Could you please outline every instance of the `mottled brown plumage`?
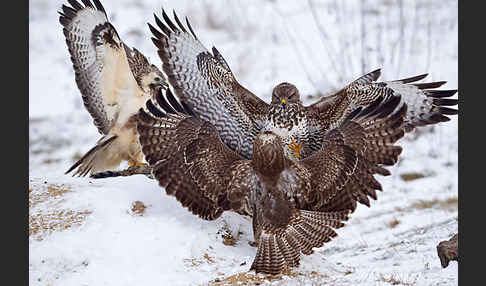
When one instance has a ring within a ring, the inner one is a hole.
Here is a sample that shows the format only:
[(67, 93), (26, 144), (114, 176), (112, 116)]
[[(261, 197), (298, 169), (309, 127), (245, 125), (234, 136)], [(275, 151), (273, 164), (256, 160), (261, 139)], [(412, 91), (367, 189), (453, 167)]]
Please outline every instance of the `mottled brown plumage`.
[(209, 52), (197, 38), (187, 20), (188, 32), (174, 13), (176, 24), (171, 21), (163, 10), (163, 21), (154, 15), (158, 29), (149, 24), (150, 29), (153, 35), (152, 41), (158, 49), (158, 53), (163, 63), (162, 67), (175, 94), (183, 103), (191, 107), (195, 114), (214, 125), (220, 134), (223, 141), (228, 145), (246, 158), (251, 158), (253, 142), (254, 137), (260, 132), (266, 115), (267, 104), (238, 83), (225, 60), (214, 46)]
[(145, 105), (146, 100), (153, 96), (154, 92), (166, 84), (164, 76), (159, 69), (149, 63), (145, 56), (135, 49), (131, 49), (122, 42), (114, 26), (109, 22), (105, 11), (102, 5), (98, 0), (94, 0), (94, 4), (89, 0), (83, 0), (84, 6), (75, 0), (67, 0), (71, 6), (62, 5), (59, 20), (63, 27), (63, 31), (71, 58), (75, 75), (76, 83), (81, 93), (85, 107), (93, 118), (95, 125), (103, 136), (92, 149), (91, 149), (65, 173), (75, 170), (74, 175), (84, 176), (88, 174), (114, 169), (125, 159), (132, 166), (142, 163), (143, 159), (136, 131), (136, 115), (139, 108)]
[(446, 82), (422, 83), (414, 83), (423, 79), (427, 75), (421, 75), (405, 79), (385, 82), (376, 82), (381, 72), (376, 70), (362, 76), (334, 94), (323, 98), (309, 106), (303, 106), (298, 89), (291, 83), (282, 83), (273, 88), (271, 104), (265, 103), (238, 83), (221, 54), (213, 46), (211, 54), (200, 42), (186, 17), (187, 30), (174, 12), (175, 24), (163, 10), (161, 19), (155, 15), (156, 28), (149, 23), (153, 36), (152, 40), (157, 48), (169, 81), (174, 88), (175, 95), (185, 104), (189, 105), (198, 116), (214, 125), (224, 142), (249, 160), (252, 156), (253, 138), (264, 131), (270, 131), (280, 136), (286, 156), (293, 160), (299, 160), (307, 157), (320, 150), (322, 143), (322, 136), (340, 124), (356, 108), (366, 106), (379, 98), (385, 99), (391, 96), (401, 95), (402, 100), (409, 106), (403, 126), (406, 132), (418, 126), (448, 121), (447, 115), (457, 114), (457, 110), (445, 107), (458, 104), (457, 99), (443, 98), (453, 95), (457, 90), (433, 90)]
[(278, 274), (286, 268), (299, 265), (301, 253), (309, 255), (314, 247), (320, 247), (337, 235), (334, 229), (340, 228), (348, 218), (349, 208), (330, 209), (333, 199), (345, 192), (353, 198), (370, 195), (371, 190), (381, 189), (381, 185), (373, 178), (374, 174), (386, 171), (381, 165), (394, 165), (401, 149), (393, 144), (405, 134), (400, 127), (406, 112), (406, 105), (400, 105), (400, 96), (393, 96), (386, 100), (377, 101), (348, 115), (342, 123), (324, 135), (321, 150), (302, 160), (294, 161), (285, 156), (280, 137), (269, 130), (256, 135), (253, 144), (253, 155), (250, 161), (222, 141), (220, 133), (213, 124), (200, 118), (188, 107), (178, 103), (168, 89), (165, 97), (159, 92), (155, 102), (147, 102), (148, 113), (141, 108), (139, 115), (138, 129), (143, 152), (149, 164), (153, 167), (152, 174), (169, 195), (175, 196), (182, 205), (201, 218), (211, 220), (218, 218), (225, 211), (230, 210), (253, 217), (254, 238), (258, 245), (257, 253), (251, 268), (258, 272)]
[[(298, 89), (290, 83), (283, 83), (276, 86), (273, 91), (271, 105), (269, 109), (267, 130), (271, 130), (284, 138), (284, 144), (292, 150), (287, 150), (288, 157), (295, 160), (304, 158), (314, 153), (320, 149), (322, 135), (341, 123), (351, 112), (357, 108), (366, 106), (380, 98), (385, 99), (391, 96), (400, 95), (403, 101), (408, 105), (408, 110), (402, 126), (407, 133), (416, 127), (450, 120), (446, 115), (458, 114), (456, 110), (444, 106), (457, 105), (457, 99), (450, 99), (442, 98), (451, 96), (457, 91), (453, 90), (449, 91), (432, 90), (428, 88), (437, 88), (446, 82), (414, 84), (409, 84), (422, 79), (427, 75), (422, 75), (405, 79), (387, 82), (375, 82), (379, 75), (381, 70), (376, 70), (359, 78), (335, 94), (323, 98), (309, 106), (302, 106)], [(292, 142), (301, 143), (301, 148), (296, 149)]]
[(426, 83), (415, 83), (425, 78), (428, 74), (419, 75), (413, 77), (390, 81), (382, 82), (375, 82), (381, 74), (381, 69), (377, 69), (357, 79), (342, 89), (331, 95), (322, 98), (317, 102), (308, 107), (309, 117), (315, 117), (318, 122), (325, 123), (321, 128), (324, 129), (331, 128), (342, 120), (348, 114), (358, 107), (364, 107), (379, 98), (386, 98), (393, 95), (400, 95), (403, 101), (407, 104), (408, 108), (404, 122), (404, 126), (406, 133), (418, 126), (422, 126), (451, 120), (446, 115), (453, 115), (457, 114), (457, 110), (446, 107), (459, 104), (457, 99), (444, 99), (455, 94), (458, 90), (433, 90), (446, 83), (445, 81)]

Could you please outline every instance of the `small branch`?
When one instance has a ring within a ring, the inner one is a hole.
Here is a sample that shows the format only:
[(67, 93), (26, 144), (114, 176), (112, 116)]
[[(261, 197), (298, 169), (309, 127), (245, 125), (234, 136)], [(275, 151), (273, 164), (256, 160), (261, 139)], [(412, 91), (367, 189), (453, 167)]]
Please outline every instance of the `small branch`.
[(362, 0), (360, 5), (361, 23), (360, 27), (361, 49), (361, 74), (365, 74), (366, 70), (366, 55), (367, 57), (366, 48), (366, 42), (365, 44), (366, 33), (365, 26), (366, 28), (365, 17), (365, 8), (366, 4), (365, 0)]
[(405, 56), (404, 50), (405, 40), (405, 24), (404, 5), (403, 0), (399, 0), (399, 9), (400, 13), (399, 20), (399, 38), (398, 42), (399, 50), (399, 55), (397, 59), (398, 61), (396, 74), (397, 72), (397, 77), (399, 77), (402, 64), (402, 61)]
[[(329, 38), (324, 28), (319, 21), (316, 12), (316, 8), (313, 1), (312, 0), (308, 0), (308, 1), (313, 19), (319, 31), (320, 37), (328, 57), (330, 59), (332, 68), (334, 69), (339, 78), (338, 77), (338, 82), (342, 82), (342, 65), (338, 65), (338, 62), (336, 61), (334, 56), (337, 55)], [(340, 70), (338, 70), (338, 67), (340, 67)], [(332, 51), (329, 50), (332, 49)]]
[(144, 165), (142, 166), (131, 167), (124, 170), (118, 171), (107, 171), (95, 173), (90, 176), (90, 178), (98, 179), (102, 178), (106, 178), (124, 176), (130, 176), (140, 174), (145, 175), (153, 180), (153, 176), (151, 174), (152, 169), (149, 165)]
[[(302, 54), (299, 50), (296, 44), (297, 40), (291, 33), (286, 19), (287, 19), (279, 9), (274, 5), (274, 10), (279, 16), (282, 20), (284, 24), (285, 28), (285, 31), (289, 39), (293, 49), (298, 58), (298, 61), (305, 73), (307, 78), (311, 84), (315, 89), (319, 89), (317, 84), (313, 79), (311, 75), (311, 73), (308, 69), (305, 63), (304, 58)], [(329, 80), (324, 76), (326, 75), (322, 75), (322, 80), (327, 84), (329, 84)], [(304, 47), (306, 46), (308, 45), (304, 45)]]

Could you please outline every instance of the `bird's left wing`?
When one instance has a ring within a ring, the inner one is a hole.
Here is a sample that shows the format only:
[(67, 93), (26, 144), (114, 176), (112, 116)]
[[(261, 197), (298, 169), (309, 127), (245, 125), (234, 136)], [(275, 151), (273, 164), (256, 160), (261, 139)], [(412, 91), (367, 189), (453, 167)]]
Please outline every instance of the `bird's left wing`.
[(158, 49), (158, 53), (163, 63), (163, 70), (167, 76), (169, 82), (178, 98), (190, 106), (193, 111), (201, 118), (215, 126), (223, 141), (231, 148), (248, 159), (252, 157), (253, 139), (261, 128), (268, 105), (252, 93), (238, 83), (228, 65), (217, 49), (213, 47), (211, 52), (206, 49), (198, 39), (187, 19), (188, 32), (174, 12), (175, 25), (163, 10), (163, 21), (154, 15), (158, 29), (149, 24), (150, 29), (154, 37), (152, 39)]
[[(355, 109), (359, 107), (364, 107), (375, 101), (376, 99), (399, 95), (408, 107), (404, 122), (404, 127), (406, 132), (413, 130), (415, 127), (449, 121), (451, 119), (445, 115), (455, 115), (459, 110), (448, 107), (457, 105), (459, 100), (447, 98), (455, 94), (458, 90), (434, 90), (447, 82), (443, 81), (426, 83), (415, 83), (425, 78), (427, 74), (397, 80), (381, 82), (376, 82), (382, 71), (378, 69), (362, 76), (334, 94), (324, 97), (315, 103), (306, 108), (312, 118), (316, 119), (317, 123), (322, 125), (320, 129), (331, 129), (338, 125)], [(323, 126), (322, 122), (327, 122)]]
[(323, 139), (321, 150), (302, 160), (295, 163), (294, 170), (302, 176), (306, 174), (312, 185), (302, 193), (303, 200), (300, 207), (304, 209), (324, 211), (336, 211), (349, 210), (354, 211), (357, 201), (369, 206), (368, 196), (376, 199), (376, 190), (381, 190), (381, 186), (374, 176), (376, 174), (386, 175), (390, 173), (383, 166), (396, 164), (402, 148), (393, 144), (404, 135), (402, 125), (406, 110), (406, 104), (400, 104), (400, 96), (392, 96), (385, 99), (379, 98), (365, 108), (360, 108), (349, 114), (339, 126), (327, 132)]

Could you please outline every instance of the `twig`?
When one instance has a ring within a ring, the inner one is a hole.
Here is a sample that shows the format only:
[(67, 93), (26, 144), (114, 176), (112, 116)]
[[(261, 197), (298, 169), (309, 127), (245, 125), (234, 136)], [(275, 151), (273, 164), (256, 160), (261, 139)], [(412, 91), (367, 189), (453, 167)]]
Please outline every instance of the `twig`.
[[(343, 64), (339, 65), (333, 56), (337, 54), (333, 47), (332, 43), (329, 38), (324, 28), (319, 21), (316, 13), (316, 9), (313, 1), (312, 0), (308, 0), (308, 1), (313, 19), (319, 31), (320, 37), (324, 47), (329, 59), (330, 59), (332, 68), (333, 68), (338, 76), (338, 82), (342, 82), (342, 68)], [(341, 70), (338, 70), (337, 67), (341, 67)]]
[(90, 176), (90, 178), (98, 179), (103, 178), (115, 177), (124, 176), (130, 176), (140, 174), (145, 175), (153, 180), (153, 176), (151, 174), (152, 169), (150, 166), (146, 165), (142, 165), (142, 166), (131, 167), (124, 170), (118, 171), (107, 171), (95, 173)]

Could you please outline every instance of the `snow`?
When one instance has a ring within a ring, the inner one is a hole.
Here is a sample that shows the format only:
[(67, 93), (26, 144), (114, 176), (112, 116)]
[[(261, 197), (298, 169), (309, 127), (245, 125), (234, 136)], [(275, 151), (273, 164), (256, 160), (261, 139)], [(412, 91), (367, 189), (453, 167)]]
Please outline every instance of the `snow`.
[[(100, 137), (82, 103), (56, 11), (62, 6), (62, 1), (31, 0), (29, 19), (29, 185), (32, 195), (42, 196), (50, 186), (62, 186), (68, 191), (33, 204), (29, 209), (30, 216), (61, 210), (90, 211), (81, 223), (60, 231), (41, 230), (29, 238), (29, 285), (203, 285), (248, 270), (257, 251), (247, 243), (253, 240), (250, 220), (232, 213), (226, 213), (217, 221), (203, 221), (186, 210), (153, 181), (143, 176), (104, 179), (74, 178), (63, 174), (78, 156), (89, 150)], [(405, 136), (399, 143), (404, 149), (399, 163), (391, 169), (392, 176), (378, 178), (384, 189), (370, 208), (360, 205), (345, 228), (338, 230), (339, 237), (309, 256), (303, 257), (299, 268), (293, 269), (293, 273), (265, 283), (270, 285), (391, 285), (457, 285), (459, 267), (455, 261), (442, 270), (435, 248), (440, 241), (448, 239), (457, 232), (458, 160), (457, 117), (449, 122), (424, 128)], [(146, 22), (154, 23), (152, 13), (161, 14), (161, 5), (169, 11), (175, 9), (180, 17), (187, 16), (205, 47), (216, 46), (226, 59), (240, 83), (269, 102), (272, 87), (282, 81), (294, 82), (303, 95), (329, 92), (360, 76), (363, 62), (360, 38), (362, 2), (358, 1), (126, 1), (103, 0), (103, 5), (123, 40), (146, 54), (153, 63), (160, 65)], [(443, 89), (457, 89), (457, 1), (404, 1), (404, 24), (401, 31), (399, 2), (381, 0), (364, 7), (371, 11), (366, 24), (366, 56), (364, 61), (366, 72), (382, 66), (382, 79), (388, 80), (429, 72), (428, 80), (448, 80)], [(227, 226), (235, 237), (241, 232), (235, 246), (224, 245), (221, 232)], [(147, 207), (141, 217), (129, 210), (134, 201), (142, 201)], [(327, 38), (322, 38), (308, 5), (314, 5), (320, 25), (326, 30)], [(424, 178), (404, 182), (401, 174), (422, 173)], [(307, 105), (316, 99), (304, 98)]]

